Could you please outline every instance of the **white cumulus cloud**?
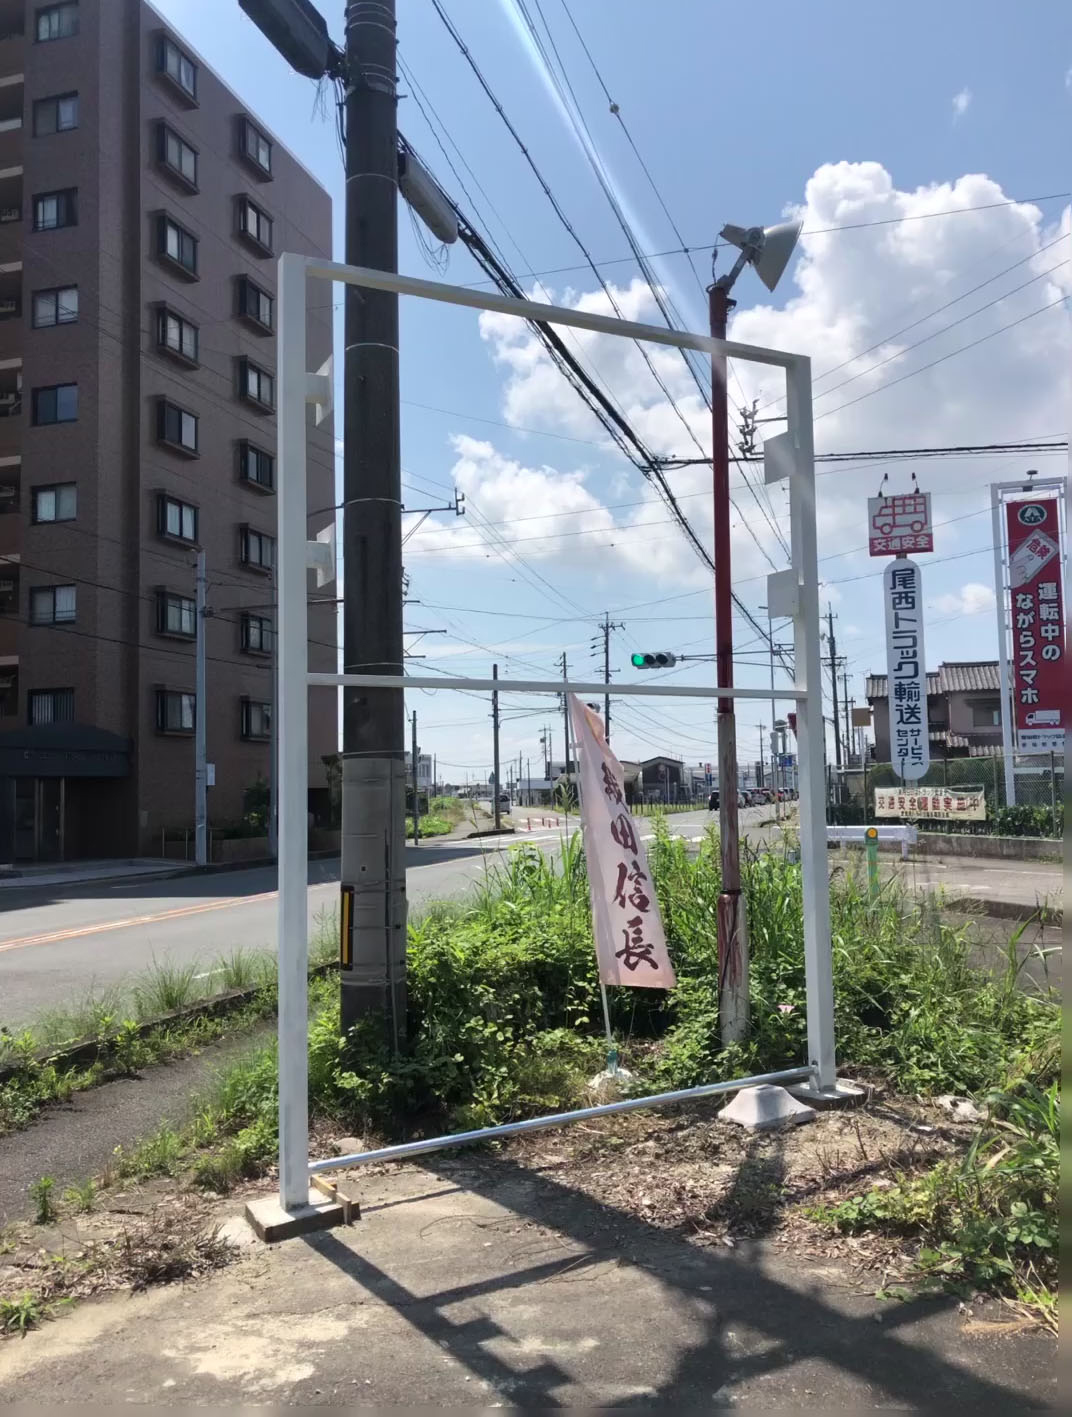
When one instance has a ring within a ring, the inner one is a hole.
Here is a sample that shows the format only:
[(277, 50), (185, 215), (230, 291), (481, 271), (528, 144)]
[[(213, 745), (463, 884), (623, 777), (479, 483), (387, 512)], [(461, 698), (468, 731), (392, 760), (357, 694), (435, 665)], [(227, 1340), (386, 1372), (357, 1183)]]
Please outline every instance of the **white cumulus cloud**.
[(996, 599), (992, 586), (977, 582), (967, 582), (957, 592), (938, 595), (933, 602), (933, 608), (943, 615), (952, 616), (966, 616), (995, 611)]
[(955, 94), (952, 100), (953, 113), (955, 121), (962, 117), (968, 109), (972, 101), (973, 96), (969, 88), (965, 87)]

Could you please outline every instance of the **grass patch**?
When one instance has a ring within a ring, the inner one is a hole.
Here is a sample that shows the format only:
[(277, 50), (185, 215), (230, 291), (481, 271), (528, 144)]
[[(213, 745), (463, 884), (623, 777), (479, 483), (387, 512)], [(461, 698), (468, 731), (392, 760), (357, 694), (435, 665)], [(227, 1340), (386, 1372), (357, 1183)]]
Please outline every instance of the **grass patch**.
[[(276, 1012), (276, 962), (271, 952), (238, 948), (205, 971), (198, 964), (174, 966), (156, 964), (126, 990), (117, 989), (89, 996), (69, 1008), (52, 1010), (16, 1035), (0, 1026), (0, 1063), (14, 1068), (0, 1083), (0, 1136), (26, 1125), (44, 1106), (68, 1101), (75, 1093), (118, 1076), (132, 1075), (145, 1068), (186, 1056), (223, 1037), (249, 1031)], [(225, 992), (255, 990), (251, 999), (228, 1012), (179, 1019), (143, 1032), (139, 1025)], [(310, 969), (319, 969), (335, 961), (338, 953), (337, 912), (320, 911), (310, 938)], [(74, 1063), (39, 1057), (42, 1052), (84, 1042), (97, 1042), (98, 1050), (92, 1061)]]
[[(448, 835), (454, 828), (456, 823), (447, 817), (434, 813), (420, 817), (420, 834), (422, 838)], [(406, 817), (406, 838), (413, 838), (413, 817)]]
[(1038, 1316), (1056, 1333), (1056, 1290), (1058, 1255), (1059, 1093), (1056, 1079), (1044, 1088), (1026, 1080), (988, 1094), (988, 1116), (963, 1159), (943, 1161), (927, 1172), (903, 1175), (892, 1187), (875, 1188), (814, 1212), (818, 1218), (846, 1233), (872, 1231), (904, 1237), (916, 1243), (913, 1268), (918, 1282), (968, 1295), (977, 1290), (1000, 1293)]

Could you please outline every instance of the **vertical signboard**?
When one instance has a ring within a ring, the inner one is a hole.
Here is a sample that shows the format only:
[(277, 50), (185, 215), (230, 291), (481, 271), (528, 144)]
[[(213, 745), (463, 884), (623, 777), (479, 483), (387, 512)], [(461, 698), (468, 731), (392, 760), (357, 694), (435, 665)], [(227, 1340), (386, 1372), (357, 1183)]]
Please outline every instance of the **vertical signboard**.
[(1059, 508), (1057, 498), (1006, 501), (1011, 640), (1010, 660), (1017, 747), (1022, 752), (1063, 752), (1068, 711), (1065, 692), (1064, 629), (1060, 543)]
[(904, 781), (916, 781), (924, 776), (930, 766), (921, 580), (919, 565), (906, 558), (897, 558), (886, 567), (883, 580), (886, 624), (891, 756), (893, 768)]

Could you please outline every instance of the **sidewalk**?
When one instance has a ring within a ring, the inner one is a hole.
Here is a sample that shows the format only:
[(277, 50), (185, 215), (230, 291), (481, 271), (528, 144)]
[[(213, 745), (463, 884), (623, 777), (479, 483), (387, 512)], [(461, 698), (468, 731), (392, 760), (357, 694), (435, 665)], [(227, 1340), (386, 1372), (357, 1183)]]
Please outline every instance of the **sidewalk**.
[(0, 868), (0, 890), (8, 889), (48, 888), (86, 883), (154, 877), (163, 878), (190, 872), (192, 864), (182, 861), (168, 861), (163, 858), (122, 858), (41, 865), (20, 865), (14, 869)]
[[(857, 1274), (849, 1261), (769, 1238), (705, 1245), (609, 1202), (598, 1191), (599, 1170), (621, 1164), (600, 1156), (591, 1187), (578, 1190), (551, 1154), (534, 1170), (509, 1156), (442, 1158), (430, 1167), (379, 1168), (352, 1180), (365, 1214), (354, 1226), (267, 1248), (246, 1238), (244, 1222), (227, 1225), (243, 1246), (230, 1267), (199, 1280), (86, 1302), (26, 1337), (0, 1343), (0, 1385), (8, 1395), (33, 1393), (35, 1403), (221, 1405), (240, 1403), (551, 1407), (604, 1405), (789, 1410), (949, 1409), (998, 1414), (1045, 1409), (1055, 1398), (1056, 1343), (1044, 1332), (1025, 1332), (1006, 1309), (978, 1306), (972, 1314), (952, 1299), (877, 1300), (882, 1273)], [(241, 1197), (219, 1213), (239, 1214)]]

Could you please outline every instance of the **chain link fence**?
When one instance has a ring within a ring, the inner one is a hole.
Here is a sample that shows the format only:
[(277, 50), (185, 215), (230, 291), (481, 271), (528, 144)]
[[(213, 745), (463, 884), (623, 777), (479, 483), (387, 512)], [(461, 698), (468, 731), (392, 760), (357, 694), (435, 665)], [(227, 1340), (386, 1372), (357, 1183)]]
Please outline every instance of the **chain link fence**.
[[(935, 830), (1023, 836), (1062, 836), (1064, 816), (1064, 756), (1056, 754), (1014, 754), (1015, 804), (1007, 802), (1004, 755), (1000, 752), (990, 756), (933, 760), (925, 777), (910, 785), (913, 790), (933, 789), (984, 791), (988, 818), (984, 821), (921, 820), (919, 825)], [(891, 763), (869, 762), (862, 766), (828, 769), (828, 821), (837, 824), (858, 824), (875, 820), (874, 790), (902, 786)]]

